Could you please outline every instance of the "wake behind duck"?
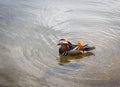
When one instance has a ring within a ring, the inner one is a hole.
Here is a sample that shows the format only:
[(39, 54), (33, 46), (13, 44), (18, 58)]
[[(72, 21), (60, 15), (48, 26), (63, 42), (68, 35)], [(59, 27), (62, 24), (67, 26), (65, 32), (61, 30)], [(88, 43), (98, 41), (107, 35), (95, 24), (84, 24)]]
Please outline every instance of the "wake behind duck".
[(86, 51), (89, 51), (95, 49), (95, 46), (90, 46), (87, 44), (85, 44), (84, 46), (83, 41), (79, 40), (78, 39), (77, 44), (73, 44), (67, 39), (60, 39), (58, 44), (56, 45), (60, 46), (59, 50), (59, 54), (63, 56), (68, 56), (69, 55), (70, 56), (82, 54)]

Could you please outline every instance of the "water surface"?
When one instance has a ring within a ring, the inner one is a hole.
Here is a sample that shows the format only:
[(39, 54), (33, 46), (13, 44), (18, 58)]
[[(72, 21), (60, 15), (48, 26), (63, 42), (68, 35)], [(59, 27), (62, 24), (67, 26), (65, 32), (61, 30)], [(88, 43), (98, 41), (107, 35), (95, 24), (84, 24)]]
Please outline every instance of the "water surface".
[[(33, 0), (0, 0), (0, 86), (3, 87), (63, 87), (119, 87), (120, 85), (120, 25), (120, 0)], [(85, 44), (89, 43), (91, 45), (95, 45), (96, 49), (88, 53), (82, 55), (69, 57), (59, 57), (57, 43), (60, 38), (68, 38), (72, 43), (76, 43), (79, 39), (84, 41)]]

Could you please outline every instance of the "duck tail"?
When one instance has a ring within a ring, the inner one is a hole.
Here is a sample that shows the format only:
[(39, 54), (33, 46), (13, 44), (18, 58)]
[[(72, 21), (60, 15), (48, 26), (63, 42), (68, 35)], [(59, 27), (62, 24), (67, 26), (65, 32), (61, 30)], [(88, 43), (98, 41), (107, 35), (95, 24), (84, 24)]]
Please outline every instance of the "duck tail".
[(87, 44), (83, 46), (83, 51), (88, 51), (96, 49), (95, 48), (95, 46), (90, 46), (92, 47), (88, 46), (88, 44)]

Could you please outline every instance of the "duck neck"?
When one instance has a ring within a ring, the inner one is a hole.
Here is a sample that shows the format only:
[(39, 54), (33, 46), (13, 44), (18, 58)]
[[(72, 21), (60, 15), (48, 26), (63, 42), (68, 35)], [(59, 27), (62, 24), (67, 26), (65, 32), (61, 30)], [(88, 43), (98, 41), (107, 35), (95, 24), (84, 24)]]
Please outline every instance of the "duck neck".
[(61, 45), (60, 49), (59, 47), (59, 52), (61, 53), (65, 51), (69, 51), (70, 49), (69, 45)]

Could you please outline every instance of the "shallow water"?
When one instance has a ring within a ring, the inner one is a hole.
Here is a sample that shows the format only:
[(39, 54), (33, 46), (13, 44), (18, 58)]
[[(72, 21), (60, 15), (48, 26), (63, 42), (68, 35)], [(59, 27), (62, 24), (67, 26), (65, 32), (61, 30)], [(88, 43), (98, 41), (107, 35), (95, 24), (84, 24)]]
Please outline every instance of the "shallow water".
[[(120, 1), (118, 0), (33, 0), (0, 0), (0, 87), (63, 87), (119, 87), (120, 85), (120, 42)], [(72, 43), (76, 43), (79, 39), (84, 41), (85, 44), (89, 43), (91, 45), (95, 45), (96, 49), (88, 53), (82, 55), (69, 57), (59, 57), (57, 43), (60, 38), (68, 38)]]

